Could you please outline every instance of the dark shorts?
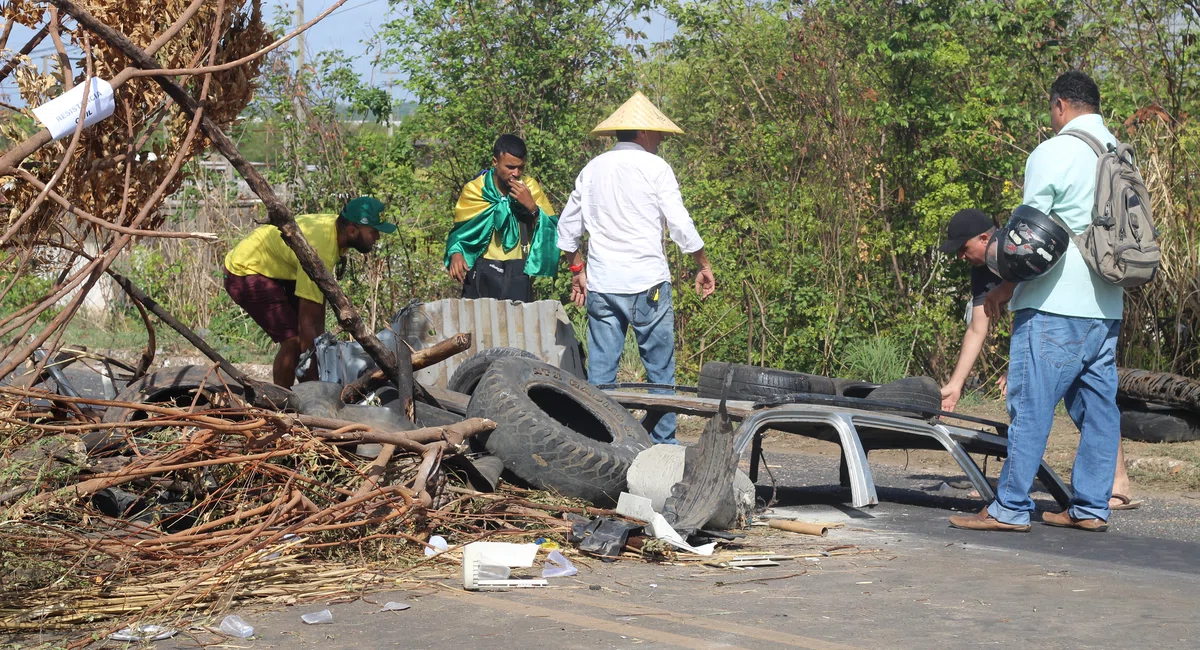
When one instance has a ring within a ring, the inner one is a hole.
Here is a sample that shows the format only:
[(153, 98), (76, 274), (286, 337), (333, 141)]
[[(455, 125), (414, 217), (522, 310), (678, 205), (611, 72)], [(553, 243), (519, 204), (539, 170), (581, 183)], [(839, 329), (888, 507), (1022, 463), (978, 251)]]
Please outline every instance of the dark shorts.
[(525, 259), (499, 261), (480, 258), (476, 261), (474, 268), (468, 272), (463, 285), (462, 298), (489, 298), (527, 302), (533, 302), (532, 278), (524, 273)]
[(279, 343), (298, 336), (298, 321), (299, 299), (295, 293), (295, 282), (275, 279), (260, 275), (237, 276), (225, 271), (224, 286), (227, 292), (236, 304), (243, 308), (256, 324), (268, 334), (274, 342)]

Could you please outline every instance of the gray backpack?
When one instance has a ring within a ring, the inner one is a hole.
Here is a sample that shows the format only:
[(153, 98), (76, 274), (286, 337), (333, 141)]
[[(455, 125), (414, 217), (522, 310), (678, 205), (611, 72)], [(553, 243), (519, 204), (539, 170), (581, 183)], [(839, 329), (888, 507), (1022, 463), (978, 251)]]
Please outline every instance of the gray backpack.
[(1127, 288), (1139, 287), (1148, 283), (1155, 277), (1162, 256), (1152, 218), (1150, 197), (1135, 162), (1133, 148), (1127, 144), (1106, 147), (1091, 134), (1077, 130), (1067, 130), (1060, 134), (1073, 136), (1087, 143), (1098, 156), (1095, 199), (1091, 224), (1080, 234), (1072, 236), (1089, 268), (1108, 283)]

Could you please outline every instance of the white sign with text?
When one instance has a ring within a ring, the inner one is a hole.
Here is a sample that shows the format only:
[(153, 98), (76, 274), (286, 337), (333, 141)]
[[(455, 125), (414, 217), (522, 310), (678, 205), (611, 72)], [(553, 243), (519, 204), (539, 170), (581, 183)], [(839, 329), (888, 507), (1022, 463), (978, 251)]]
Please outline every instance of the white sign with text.
[(49, 131), (55, 140), (72, 133), (76, 129), (85, 90), (90, 86), (90, 90), (85, 111), (84, 128), (88, 127), (108, 117), (114, 112), (115, 105), (112, 86), (104, 79), (92, 78), (91, 84), (85, 83), (78, 85), (70, 91), (40, 106), (33, 109), (34, 114)]

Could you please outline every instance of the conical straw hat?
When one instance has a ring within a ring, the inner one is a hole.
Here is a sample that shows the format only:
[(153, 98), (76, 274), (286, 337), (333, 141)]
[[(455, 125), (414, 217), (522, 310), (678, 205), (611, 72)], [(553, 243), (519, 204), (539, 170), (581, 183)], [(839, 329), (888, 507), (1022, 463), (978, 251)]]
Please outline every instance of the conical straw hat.
[(644, 95), (639, 90), (634, 95), (611, 115), (592, 130), (590, 136), (615, 136), (617, 130), (633, 130), (656, 131), (677, 134), (683, 134), (682, 130), (669, 119)]

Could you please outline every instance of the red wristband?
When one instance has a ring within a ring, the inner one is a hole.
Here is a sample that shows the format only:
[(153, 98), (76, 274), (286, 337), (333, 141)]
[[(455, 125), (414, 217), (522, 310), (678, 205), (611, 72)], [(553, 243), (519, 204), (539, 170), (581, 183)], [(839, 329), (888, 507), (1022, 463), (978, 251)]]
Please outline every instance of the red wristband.
[(584, 263), (581, 263), (577, 265), (569, 265), (569, 269), (572, 273), (577, 274), (583, 271), (584, 267)]

